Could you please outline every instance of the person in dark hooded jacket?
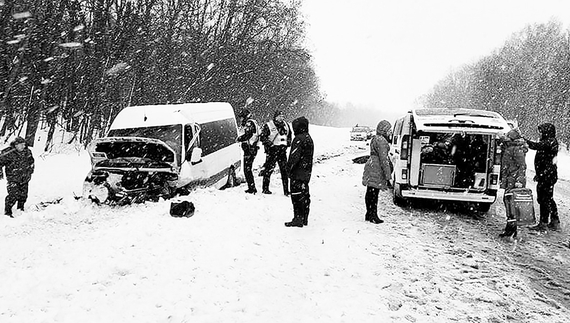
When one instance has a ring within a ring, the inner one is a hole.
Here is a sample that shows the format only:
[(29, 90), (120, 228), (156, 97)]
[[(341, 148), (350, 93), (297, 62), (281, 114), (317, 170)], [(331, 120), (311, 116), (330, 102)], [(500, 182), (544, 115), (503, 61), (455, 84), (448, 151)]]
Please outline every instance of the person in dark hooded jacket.
[(387, 120), (383, 120), (378, 123), (376, 130), (376, 134), (372, 139), (370, 145), (370, 157), (364, 167), (362, 183), (366, 188), (365, 200), (366, 208), (365, 220), (377, 224), (385, 222), (378, 217), (378, 197), (380, 189), (384, 191), (389, 188), (392, 170), (388, 155), (390, 147), (389, 145), (390, 139), (391, 124)]
[(290, 182), (290, 192), (294, 215), (293, 220), (284, 224), (288, 227), (302, 227), (308, 225), (308, 218), (310, 207), (309, 183), (312, 172), (314, 148), (313, 141), (308, 131), (309, 121), (304, 117), (300, 117), (292, 121), (293, 132), (295, 136), (293, 140), (287, 164), (287, 169)]
[(12, 208), (17, 202), (17, 209), (24, 210), (24, 206), (28, 196), (28, 184), (34, 171), (34, 159), (31, 150), (27, 147), (26, 142), (23, 138), (17, 137), (11, 143), (9, 148), (3, 150), (0, 154), (0, 180), (5, 176), (2, 170), (4, 167), (7, 180), (7, 195), (5, 199), (5, 215), (12, 217)]
[(277, 162), (281, 174), (284, 196), (290, 195), (286, 168), (287, 158), (287, 150), (291, 145), (292, 137), (290, 128), (288, 124), (284, 119), (283, 113), (279, 110), (275, 111), (273, 119), (266, 123), (262, 128), (260, 136), (260, 140), (264, 147), (266, 155), (266, 160), (260, 173), (260, 176), (263, 176), (262, 189), (262, 194), (273, 194), (269, 189), (271, 175)]
[(534, 165), (536, 174), (534, 179), (537, 183), (537, 198), (540, 208), (540, 223), (530, 228), (531, 230), (544, 231), (548, 228), (555, 230), (560, 230), (560, 222), (556, 203), (553, 198), (553, 190), (558, 178), (556, 159), (558, 152), (559, 145), (556, 136), (555, 126), (551, 123), (543, 123), (538, 126), (538, 130), (541, 136), (540, 140), (536, 142), (526, 139), (529, 148), (537, 151), (534, 160)]
[[(508, 132), (502, 143), (501, 174), (501, 188), (504, 189), (504, 204), (507, 209), (509, 204), (506, 201), (507, 194), (516, 188), (522, 188), (526, 187), (526, 154), (528, 151), (528, 146), (517, 130), (513, 129)], [(511, 237), (515, 238), (517, 235), (517, 221), (514, 215), (507, 210), (507, 223), (504, 232), (499, 235), (502, 237)]]

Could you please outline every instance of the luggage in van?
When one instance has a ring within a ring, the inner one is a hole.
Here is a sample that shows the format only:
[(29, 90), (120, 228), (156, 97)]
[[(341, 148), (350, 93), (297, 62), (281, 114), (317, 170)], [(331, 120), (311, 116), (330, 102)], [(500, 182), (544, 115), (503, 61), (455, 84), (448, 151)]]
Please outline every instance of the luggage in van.
[(523, 226), (534, 225), (536, 221), (534, 207), (534, 202), (532, 190), (528, 188), (515, 188), (505, 194), (505, 205), (507, 214), (507, 218), (516, 218), (518, 226)]

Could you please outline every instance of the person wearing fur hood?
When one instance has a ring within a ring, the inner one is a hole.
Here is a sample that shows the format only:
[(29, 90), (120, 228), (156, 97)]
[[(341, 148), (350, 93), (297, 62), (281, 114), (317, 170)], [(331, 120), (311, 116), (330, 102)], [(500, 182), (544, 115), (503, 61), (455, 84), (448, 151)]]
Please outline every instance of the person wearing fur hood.
[[(525, 141), (517, 130), (511, 129), (507, 134), (502, 143), (501, 174), (501, 187), (504, 191), (505, 196), (511, 191), (516, 188), (522, 188), (526, 187), (526, 154), (529, 149)], [(505, 197), (504, 200), (505, 208), (507, 208), (507, 222), (504, 232), (499, 235), (502, 237), (511, 237), (513, 238), (517, 236), (517, 224), (515, 216), (508, 211), (508, 204)]]
[(388, 155), (390, 147), (389, 144), (391, 133), (391, 124), (385, 120), (381, 120), (376, 127), (376, 134), (372, 139), (370, 145), (370, 157), (365, 165), (362, 180), (362, 184), (367, 187), (365, 198), (366, 209), (365, 220), (377, 224), (384, 222), (378, 216), (377, 210), (378, 206), (378, 197), (380, 189), (384, 191), (389, 189), (392, 170)]
[(17, 208), (23, 211), (28, 195), (28, 184), (34, 171), (34, 159), (31, 151), (27, 146), (26, 142), (22, 137), (17, 137), (11, 142), (10, 147), (3, 150), (0, 154), (0, 179), (4, 178), (4, 168), (7, 181), (7, 195), (5, 199), (5, 215), (13, 218), (12, 211), (13, 206), (17, 203)]

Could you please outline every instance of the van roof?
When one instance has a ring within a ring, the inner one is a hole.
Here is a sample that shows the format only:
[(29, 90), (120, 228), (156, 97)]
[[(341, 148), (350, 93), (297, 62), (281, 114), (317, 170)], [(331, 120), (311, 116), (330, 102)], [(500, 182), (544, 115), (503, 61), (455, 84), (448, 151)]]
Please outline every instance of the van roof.
[(474, 109), (454, 108), (436, 108), (434, 109), (423, 108), (412, 110), (412, 112), (417, 130), (432, 132), (437, 131), (471, 131), (495, 133), (500, 132), (506, 132), (510, 130), (510, 127), (504, 118), (498, 113), (491, 111)]
[(110, 129), (123, 129), (170, 125), (176, 124), (203, 123), (222, 119), (235, 118), (234, 112), (232, 106), (226, 102), (210, 102), (208, 103), (192, 103), (161, 105), (152, 105), (127, 107), (120, 111), (111, 125)]

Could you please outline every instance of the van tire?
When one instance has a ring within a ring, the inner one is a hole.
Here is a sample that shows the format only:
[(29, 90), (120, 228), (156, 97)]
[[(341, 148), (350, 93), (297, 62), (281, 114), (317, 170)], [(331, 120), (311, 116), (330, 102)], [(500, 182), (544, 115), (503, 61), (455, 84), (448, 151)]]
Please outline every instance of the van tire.
[(234, 187), (238, 185), (235, 169), (233, 166), (231, 168), (230, 166), (228, 173), (228, 177), (226, 185), (226, 187)]
[(402, 196), (401, 191), (401, 186), (399, 183), (395, 183), (394, 181), (393, 188), (393, 203), (398, 206), (406, 206), (407, 204), (407, 200)]
[(487, 203), (481, 202), (476, 204), (476, 209), (480, 212), (485, 213), (489, 211), (491, 206), (494, 203)]

